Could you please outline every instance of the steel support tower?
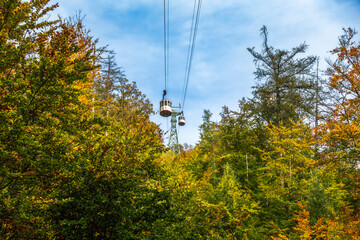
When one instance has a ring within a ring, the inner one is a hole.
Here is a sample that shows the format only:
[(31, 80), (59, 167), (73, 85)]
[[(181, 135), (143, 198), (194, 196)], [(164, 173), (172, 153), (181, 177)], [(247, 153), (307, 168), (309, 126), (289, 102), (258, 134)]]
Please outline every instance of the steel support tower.
[[(173, 111), (172, 110), (171, 121), (171, 127), (169, 139), (169, 143), (168, 145), (171, 150), (176, 154), (178, 154), (180, 151), (180, 147), (178, 139), (177, 122), (177, 117), (182, 114), (181, 113), (179, 110), (182, 109), (179, 107), (172, 107)], [(178, 110), (174, 110), (177, 109), (179, 109)]]

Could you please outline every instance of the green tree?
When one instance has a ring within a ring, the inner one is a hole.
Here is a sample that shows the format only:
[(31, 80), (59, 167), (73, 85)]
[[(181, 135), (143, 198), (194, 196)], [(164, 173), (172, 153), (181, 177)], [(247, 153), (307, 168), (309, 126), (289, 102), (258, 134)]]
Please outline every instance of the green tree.
[(0, 144), (1, 172), (0, 186), (2, 237), (7, 238), (25, 239), (34, 238), (42, 239), (52, 236), (51, 222), (45, 221), (45, 213), (54, 200), (53, 195), (60, 186), (57, 181), (58, 177), (71, 171), (76, 165), (73, 159), (76, 154), (76, 144), (81, 136), (83, 127), (88, 124), (88, 119), (84, 117), (90, 108), (83, 103), (90, 93), (89, 88), (91, 82), (90, 73), (96, 69), (93, 63), (96, 57), (91, 53), (94, 43), (91, 38), (86, 36), (80, 24), (75, 26), (60, 20), (56, 22), (48, 22), (40, 20), (56, 6), (45, 7), (49, 1), (42, 1), (2, 1), (0, 22), (1, 36), (0, 52), (2, 61), (0, 72), (1, 96), (1, 108), (0, 113), (1, 125)]
[(97, 94), (101, 100), (106, 100), (118, 97), (120, 95), (120, 91), (121, 87), (125, 81), (125, 76), (123, 72), (116, 62), (115, 57), (115, 51), (106, 51), (102, 54), (106, 56), (101, 58), (101, 68), (100, 75), (95, 84), (95, 89)]
[(159, 126), (149, 121), (149, 115), (153, 110), (149, 101), (137, 88), (135, 83), (124, 82), (119, 87), (107, 89), (111, 110), (106, 118), (102, 112), (92, 109), (104, 109), (107, 102), (94, 95), (93, 90), (94, 81), (99, 74), (99, 68), (96, 64), (99, 58), (96, 43), (79, 21), (60, 20), (53, 22), (42, 21), (43, 16), (57, 6), (47, 7), (49, 0), (17, 1), (0, 1), (1, 10), (0, 15), (0, 122), (0, 220), (0, 239), (129, 239), (147, 237), (155, 220), (166, 217), (168, 205), (167, 194), (157, 188), (154, 182), (160, 175), (159, 168), (154, 161), (163, 149)]
[(211, 122), (212, 112), (211, 114), (210, 110), (204, 110), (203, 118), (203, 122), (199, 129), (200, 129), (200, 135), (201, 143), (203, 143), (203, 145), (208, 144), (212, 145), (215, 142), (214, 135), (216, 127), (215, 123), (212, 120)]
[(320, 170), (313, 171), (313, 173), (309, 182), (309, 188), (307, 196), (307, 204), (308, 210), (310, 214), (310, 222), (313, 226), (320, 218), (330, 218), (338, 216), (341, 208), (344, 207), (345, 201), (344, 203), (345, 192), (343, 189), (343, 184), (339, 184), (334, 173), (330, 172), (327, 173)]
[[(97, 109), (109, 109), (106, 113), (102, 111), (94, 111), (87, 118), (99, 121), (92, 124), (83, 132), (84, 136), (79, 143), (81, 147), (77, 151), (76, 161), (82, 164), (81, 168), (73, 169), (71, 178), (64, 179), (62, 189), (56, 193), (56, 199), (62, 199), (51, 205), (48, 219), (53, 222), (53, 227), (56, 237), (60, 239), (134, 239), (147, 237), (151, 233), (152, 225), (158, 219), (165, 218), (168, 207), (167, 193), (159, 190), (154, 183), (159, 177), (159, 169), (154, 162), (163, 149), (159, 126), (149, 121), (149, 115), (153, 110), (146, 96), (139, 91), (134, 83), (129, 85), (124, 77), (121, 84), (103, 89), (102, 95), (97, 97), (101, 100), (104, 95), (106, 99), (97, 103)], [(102, 131), (106, 124), (106, 132)], [(116, 74), (112, 77), (116, 79)]]
[(292, 224), (291, 219), (293, 218), (298, 207), (297, 203), (300, 203), (306, 199), (307, 191), (311, 174), (311, 170), (314, 166), (314, 162), (311, 158), (313, 153), (311, 147), (312, 137), (311, 132), (309, 127), (301, 123), (294, 124), (290, 127), (270, 125), (268, 128), (269, 133), (268, 146), (266, 149), (258, 149), (261, 153), (261, 157), (264, 162), (264, 167), (258, 168), (256, 174), (259, 185), (256, 194), (256, 199), (260, 201), (261, 210), (260, 211), (260, 221), (258, 222), (259, 230), (264, 231), (264, 233), (289, 235)]
[(285, 50), (275, 49), (268, 44), (268, 32), (266, 26), (263, 26), (260, 31), (264, 39), (263, 46), (261, 53), (256, 52), (254, 48), (248, 48), (248, 50), (254, 58), (256, 66), (255, 76), (259, 83), (254, 87), (252, 103), (253, 101), (254, 112), (261, 122), (266, 123), (273, 123), (278, 126), (282, 121), (285, 125), (290, 124), (290, 120), (297, 121), (308, 116), (313, 114), (314, 107), (312, 101), (314, 97), (315, 86), (313, 82), (313, 77), (311, 77), (311, 70), (317, 58), (312, 56), (301, 58), (296, 58), (298, 54), (304, 53), (308, 46), (304, 43), (290, 50)]
[(164, 189), (168, 189), (171, 194), (170, 200), (171, 206), (170, 211), (174, 217), (170, 218), (166, 221), (158, 221), (157, 229), (160, 229), (156, 236), (159, 239), (227, 239), (250, 237), (256, 232), (253, 221), (254, 217), (257, 213), (257, 203), (252, 200), (250, 194), (245, 191), (237, 180), (229, 164), (226, 164), (223, 168), (223, 173), (215, 184), (212, 177), (214, 173), (212, 165), (212, 159), (202, 153), (201, 148), (196, 148), (192, 150), (175, 156), (168, 152), (161, 157), (160, 162), (165, 173), (160, 183)]
[(264, 126), (258, 124), (255, 118), (252, 117), (252, 113), (251, 102), (246, 100), (243, 98), (239, 103), (239, 111), (231, 111), (228, 107), (224, 107), (220, 117), (222, 117), (219, 126), (219, 131), (218, 135), (221, 140), (221, 145), (220, 149), (222, 161), (224, 163), (230, 163), (239, 181), (249, 187), (253, 188), (256, 184), (254, 176), (252, 173), (254, 169), (259, 168), (262, 164), (258, 151), (253, 147), (261, 148), (265, 147), (266, 132)]

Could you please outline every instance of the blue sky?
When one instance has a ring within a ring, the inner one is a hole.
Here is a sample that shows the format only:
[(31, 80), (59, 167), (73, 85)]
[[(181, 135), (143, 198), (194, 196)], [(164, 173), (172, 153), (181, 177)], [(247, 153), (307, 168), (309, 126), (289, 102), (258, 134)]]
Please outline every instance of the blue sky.
[[(202, 121), (203, 109), (209, 109), (213, 114), (213, 120), (220, 121), (219, 113), (224, 105), (236, 111), (239, 98), (251, 96), (251, 87), (254, 83), (253, 72), (255, 68), (252, 57), (245, 48), (254, 46), (256, 50), (261, 51), (262, 39), (259, 34), (259, 30), (263, 25), (267, 26), (269, 33), (269, 43), (276, 48), (289, 49), (305, 41), (310, 47), (305, 55), (316, 55), (321, 57), (320, 68), (326, 69), (325, 59), (330, 57), (329, 51), (337, 46), (338, 37), (342, 34), (342, 27), (350, 27), (360, 30), (360, 0), (203, 0), (202, 10), (184, 112), (187, 121), (184, 127), (179, 128), (179, 143), (197, 144), (199, 137), (198, 129)], [(99, 38), (101, 46), (107, 45), (117, 53), (117, 61), (130, 81), (135, 81), (141, 91), (147, 95), (157, 110), (164, 87), (163, 32), (163, 0), (62, 0), (53, 14), (63, 17), (73, 16), (79, 9), (86, 16), (84, 23), (94, 37)], [(181, 100), (189, 36), (192, 16), (193, 0), (170, 0), (170, 46), (168, 98), (172, 100), (174, 105), (178, 105)], [(169, 119), (155, 115), (150, 118), (165, 131), (170, 127)]]

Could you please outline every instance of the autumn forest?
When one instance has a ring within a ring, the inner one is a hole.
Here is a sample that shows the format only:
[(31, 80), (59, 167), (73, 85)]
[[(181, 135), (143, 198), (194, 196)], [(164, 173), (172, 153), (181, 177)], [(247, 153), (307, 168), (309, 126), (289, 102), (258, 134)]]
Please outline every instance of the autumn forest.
[[(192, 147), (182, 146), (180, 154), (175, 154), (167, 147), (160, 127), (149, 118), (158, 108), (139, 90), (133, 79), (128, 79), (116, 61), (111, 46), (103, 48), (83, 25), (81, 16), (51, 21), (47, 17), (58, 5), (49, 6), (49, 0), (0, 0), (0, 239), (256, 239), (342, 239), (360, 239), (360, 40), (354, 29), (345, 27), (336, 48), (330, 50), (326, 69), (318, 69), (318, 57), (306, 54), (308, 46), (304, 43), (287, 50), (276, 49), (269, 44), (266, 25), (261, 28), (262, 49), (248, 48), (248, 54), (254, 59), (255, 68), (251, 98), (239, 98), (237, 111), (223, 106), (220, 121), (213, 121), (211, 111), (204, 109), (198, 145)], [(326, 72), (327, 78), (319, 77), (319, 71)]]

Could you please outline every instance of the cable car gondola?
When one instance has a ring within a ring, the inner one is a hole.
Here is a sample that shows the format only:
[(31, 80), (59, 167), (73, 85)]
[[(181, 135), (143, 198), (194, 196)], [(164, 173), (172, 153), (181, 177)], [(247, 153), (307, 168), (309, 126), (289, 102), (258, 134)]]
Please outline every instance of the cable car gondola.
[(171, 100), (167, 99), (162, 99), (160, 102), (160, 115), (163, 117), (167, 117), (171, 116), (172, 112), (172, 104)]
[(185, 124), (185, 117), (182, 115), (181, 114), (178, 118), (178, 122), (179, 126), (184, 126)]
[(165, 89), (163, 93), (163, 98), (160, 102), (160, 115), (163, 117), (167, 117), (171, 116), (172, 112), (172, 101), (168, 99), (165, 99), (166, 91)]

